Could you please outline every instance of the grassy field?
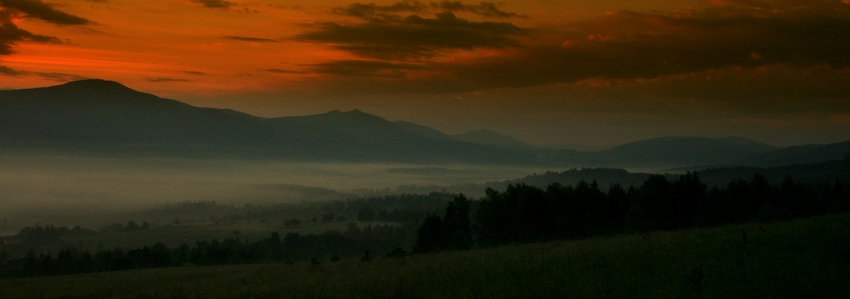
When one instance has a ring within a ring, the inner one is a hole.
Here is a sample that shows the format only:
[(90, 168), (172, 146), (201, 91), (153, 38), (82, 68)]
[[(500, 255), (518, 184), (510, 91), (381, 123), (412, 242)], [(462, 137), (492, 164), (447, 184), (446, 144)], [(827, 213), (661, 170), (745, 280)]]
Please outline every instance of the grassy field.
[(838, 215), (779, 223), (738, 225), (717, 228), (599, 238), (582, 241), (519, 245), (488, 249), (413, 256), (401, 259), (379, 258), (371, 261), (345, 260), (334, 263), (282, 265), (278, 264), (156, 269), (44, 278), (0, 280), (0, 298), (426, 298), (800, 298), (850, 298), (850, 215)]
[[(101, 233), (90, 235), (69, 238), (68, 242), (75, 244), (80, 248), (96, 249), (98, 244), (103, 243), (107, 249), (118, 247), (134, 249), (147, 245), (152, 246), (159, 241), (169, 247), (175, 247), (183, 243), (191, 245), (197, 240), (209, 240), (216, 239), (220, 241), (227, 238), (236, 238), (253, 242), (270, 237), (273, 232), (277, 231), (282, 237), (291, 232), (298, 233), (303, 235), (314, 234), (320, 234), (330, 230), (346, 231), (349, 222), (304, 222), (297, 226), (287, 227), (281, 222), (258, 222), (232, 222), (189, 224), (158, 226), (149, 229), (124, 232)], [(371, 226), (388, 224), (383, 222), (360, 222), (352, 221), (362, 228), (370, 224)]]

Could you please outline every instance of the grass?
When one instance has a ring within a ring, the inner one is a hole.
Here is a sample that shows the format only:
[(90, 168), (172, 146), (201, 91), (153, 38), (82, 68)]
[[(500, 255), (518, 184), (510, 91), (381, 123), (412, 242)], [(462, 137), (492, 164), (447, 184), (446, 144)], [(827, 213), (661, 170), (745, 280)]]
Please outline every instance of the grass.
[(292, 265), (276, 264), (156, 269), (43, 278), (0, 280), (0, 298), (677, 298), (849, 298), (850, 291), (850, 214), (767, 224), (755, 223), (714, 228), (599, 238), (582, 241), (565, 241), (413, 256), (402, 259), (381, 258), (366, 262), (357, 260), (325, 261), (315, 267), (307, 263)]

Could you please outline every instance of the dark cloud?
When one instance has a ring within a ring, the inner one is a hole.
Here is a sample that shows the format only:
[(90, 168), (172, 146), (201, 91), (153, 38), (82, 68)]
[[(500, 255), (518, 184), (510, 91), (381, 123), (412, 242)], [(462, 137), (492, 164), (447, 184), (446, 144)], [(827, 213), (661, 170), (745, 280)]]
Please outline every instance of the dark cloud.
[[(521, 29), (507, 23), (490, 23), (506, 27), (484, 29), (445, 25), (459, 23), (484, 25), (455, 18), (421, 19), (382, 23), (370, 21), (360, 25), (320, 24), (319, 29), (299, 36), (304, 41), (332, 43), (335, 47), (360, 56), (383, 60), (385, 64), (362, 65), (353, 72), (347, 60), (316, 65), (316, 71), (356, 80), (357, 88), (367, 88), (368, 80), (353, 77), (369, 73), (392, 74), (403, 79), (386, 91), (435, 93), (460, 92), (509, 87), (517, 88), (553, 84), (571, 84), (585, 80), (642, 80), (700, 74), (714, 70), (744, 69), (757, 71), (749, 72), (747, 76), (759, 76), (760, 72), (771, 72), (781, 69), (795, 74), (786, 78), (801, 78), (814, 67), (825, 67), (838, 70), (850, 69), (850, 5), (838, 1), (770, 1), (770, 10), (758, 9), (749, 1), (731, 1), (729, 5), (712, 7), (702, 11), (686, 10), (667, 13), (653, 12), (615, 11), (588, 20), (566, 23), (548, 28)], [(486, 56), (450, 61), (435, 59), (420, 62), (418, 70), (411, 70), (403, 64), (418, 56), (433, 57), (448, 49), (471, 49), (476, 47), (498, 49)], [(727, 88), (726, 94), (780, 96), (767, 87), (739, 85)], [(815, 93), (828, 90), (822, 97), (850, 97), (850, 90), (821, 86)], [(830, 82), (846, 82), (850, 81), (845, 71), (834, 74)], [(792, 93), (798, 98), (805, 96), (803, 90), (819, 85), (812, 83)], [(432, 72), (440, 76), (400, 76), (417, 72)], [(513, 36), (526, 33), (522, 45)], [(786, 84), (794, 85), (794, 80), (785, 80)], [(683, 89), (678, 94), (682, 96), (689, 90)], [(384, 84), (385, 77), (375, 84)]]
[(281, 69), (273, 68), (269, 68), (271, 69), (265, 69), (262, 71), (277, 73), (297, 74), (301, 74), (306, 73), (308, 72), (302, 71), (297, 71)]
[(21, 71), (9, 68), (10, 67), (0, 66), (0, 75), (15, 77), (34, 76), (44, 78), (50, 80), (62, 82), (85, 79), (87, 78), (81, 76), (61, 73), (45, 72), (37, 72)]
[(4, 66), (0, 66), (0, 74), (7, 76), (11, 76), (13, 77), (23, 75), (26, 73), (24, 72), (18, 71)]
[(222, 0), (189, 0), (193, 3), (201, 5), (208, 8), (215, 8), (228, 9), (233, 6), (237, 4), (236, 3)]
[(0, 11), (0, 55), (8, 55), (13, 53), (12, 46), (14, 43), (22, 41), (30, 41), (42, 43), (62, 43), (58, 38), (49, 36), (34, 34), (26, 30), (21, 29), (12, 23), (7, 14), (4, 18), (3, 11)]
[(89, 79), (89, 78), (77, 75), (61, 73), (51, 72), (32, 72), (31, 74), (36, 76), (55, 81), (62, 82), (74, 81), (78, 80)]
[(149, 77), (144, 79), (148, 81), (157, 83), (162, 82), (189, 82), (191, 81), (187, 79), (177, 78), (157, 77)]
[(205, 73), (196, 71), (183, 71), (183, 73), (194, 75), (205, 75)]
[(465, 4), (460, 1), (444, 1), (437, 3), (432, 3), (430, 6), (448, 11), (459, 12), (470, 12), (481, 16), (495, 18), (511, 18), (515, 17), (522, 18), (526, 18), (528, 17), (515, 13), (506, 11), (499, 9), (496, 3), (488, 2), (481, 2), (478, 4)]
[(392, 5), (384, 6), (380, 6), (373, 3), (366, 4), (358, 3), (351, 4), (345, 7), (334, 8), (332, 11), (337, 14), (356, 17), (366, 20), (378, 21), (387, 20), (399, 20), (402, 18), (395, 14), (402, 13), (414, 13), (425, 12), (430, 7), (417, 1), (413, 2), (398, 2)]
[(459, 18), (450, 12), (437, 14), (435, 18), (423, 18), (416, 15), (412, 15), (399, 20), (368, 21), (361, 24), (351, 25), (329, 22), (316, 24), (316, 30), (297, 35), (293, 38), (299, 41), (330, 44), (339, 49), (345, 50), (362, 57), (377, 59), (394, 59), (425, 58), (437, 55), (447, 50), (486, 48), (499, 49), (509, 47), (516, 47), (520, 45), (515, 36), (527, 34), (527, 30), (518, 27), (510, 23), (496, 22), (474, 22)]
[(87, 24), (91, 21), (80, 17), (68, 14), (64, 12), (56, 10), (50, 5), (38, 0), (0, 0), (0, 7), (2, 7), (15, 10), (25, 14), (30, 17), (41, 19), (54, 24), (63, 25), (78, 25)]
[(240, 36), (225, 36), (225, 38), (235, 40), (253, 42), (279, 42), (279, 41), (271, 39), (263, 38), (250, 37)]
[(91, 23), (88, 20), (56, 10), (51, 6), (38, 0), (0, 0), (0, 55), (8, 55), (13, 53), (12, 47), (16, 42), (27, 41), (42, 43), (61, 43), (60, 39), (50, 36), (35, 34), (20, 28), (12, 21), (15, 18), (35, 18), (59, 25), (79, 25)]
[(345, 7), (339, 7), (332, 10), (335, 14), (357, 17), (365, 20), (378, 21), (384, 21), (399, 20), (403, 18), (398, 14), (409, 13), (419, 14), (433, 12), (467, 12), (490, 18), (513, 18), (513, 17), (526, 18), (527, 17), (516, 13), (500, 10), (496, 3), (488, 2), (481, 2), (478, 4), (465, 4), (459, 1), (448, 1), (424, 3), (419, 1), (404, 1), (384, 6), (371, 3), (366, 4), (360, 3), (351, 4)]
[(315, 65), (315, 71), (319, 73), (364, 78), (370, 77), (397, 78), (403, 78), (412, 70), (422, 69), (422, 66), (413, 64), (401, 63), (393, 63), (384, 61), (364, 60), (342, 60), (340, 61), (334, 61)]

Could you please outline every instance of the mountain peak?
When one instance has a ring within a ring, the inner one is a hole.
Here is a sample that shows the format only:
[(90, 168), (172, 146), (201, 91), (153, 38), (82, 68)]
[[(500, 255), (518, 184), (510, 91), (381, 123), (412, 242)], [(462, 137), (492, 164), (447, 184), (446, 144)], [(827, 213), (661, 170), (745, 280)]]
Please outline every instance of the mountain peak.
[(58, 86), (79, 89), (89, 89), (101, 91), (104, 90), (133, 90), (119, 83), (118, 82), (100, 79), (83, 79), (85, 80), (72, 81)]

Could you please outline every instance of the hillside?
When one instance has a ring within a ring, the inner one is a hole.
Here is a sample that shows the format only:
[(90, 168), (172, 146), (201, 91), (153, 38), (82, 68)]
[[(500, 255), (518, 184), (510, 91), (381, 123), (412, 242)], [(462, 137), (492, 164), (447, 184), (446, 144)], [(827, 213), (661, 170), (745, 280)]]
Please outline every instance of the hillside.
[(84, 80), (51, 87), (0, 91), (0, 141), (4, 143), (3, 151), (45, 152), (53, 154), (88, 155), (95, 156), (220, 158), (360, 161), (501, 163), (529, 163), (535, 161), (533, 157), (473, 144), (446, 139), (432, 138), (436, 130), (428, 132), (424, 127), (419, 127), (419, 132), (410, 132), (415, 125), (407, 123), (396, 123), (356, 110), (348, 112), (333, 111), (317, 115), (266, 119), (224, 109), (201, 108), (135, 91), (115, 82), (100, 80)]
[(720, 165), (729, 164), (755, 155), (769, 152), (777, 149), (776, 147), (766, 144), (738, 137), (715, 138), (693, 137), (662, 137), (629, 143), (596, 153), (593, 158), (624, 167), (651, 167), (679, 165)]
[(563, 241), (411, 256), (402, 258), (375, 257), (370, 261), (353, 260), (323, 261), (316, 265), (305, 263), (292, 265), (278, 264), (153, 269), (41, 278), (0, 279), (0, 296), (7, 299), (20, 298), (384, 298), (844, 298), (849, 294), (845, 283), (850, 279), (849, 257), (850, 215), (845, 214), (785, 222), (736, 225), (715, 228), (598, 238), (581, 241)]
[(850, 141), (828, 144), (811, 144), (796, 146), (792, 146), (769, 152), (753, 156), (741, 162), (742, 164), (747, 165), (767, 167), (797, 164), (803, 164), (816, 163), (831, 160), (842, 159), (845, 155), (850, 154)]
[(782, 148), (738, 137), (715, 138), (697, 137), (664, 137), (636, 141), (603, 151), (591, 152), (543, 149), (489, 130), (480, 130), (452, 136), (428, 127), (403, 121), (392, 121), (358, 110), (344, 112), (337, 110), (315, 115), (262, 118), (227, 109), (202, 108), (136, 91), (115, 82), (100, 80), (84, 80), (51, 87), (16, 90), (0, 90), (0, 152), (15, 152), (106, 157), (209, 158), (266, 159), (304, 161), (382, 162), (428, 164), (452, 163), (502, 165), (531, 165), (555, 168), (574, 167), (614, 167), (648, 171), (687, 167), (702, 168), (713, 166), (776, 166), (799, 163), (816, 163), (840, 158), (850, 150), (850, 141), (824, 145), (806, 145)]
[(197, 156), (298, 155), (296, 147), (310, 144), (309, 140), (288, 135), (270, 126), (260, 123), (255, 117), (230, 110), (201, 108), (135, 91), (114, 82), (99, 80), (85, 80), (52, 87), (23, 90), (0, 91), (0, 119), (4, 125), (0, 128), (0, 139), (7, 145), (3, 150), (51, 151), (60, 153), (129, 156), (147, 155), (189, 157)]
[(462, 134), (451, 136), (455, 139), (460, 141), (489, 146), (520, 150), (533, 150), (538, 149), (533, 146), (524, 142), (509, 136), (501, 134), (491, 131), (482, 129), (477, 131), (468, 131)]

